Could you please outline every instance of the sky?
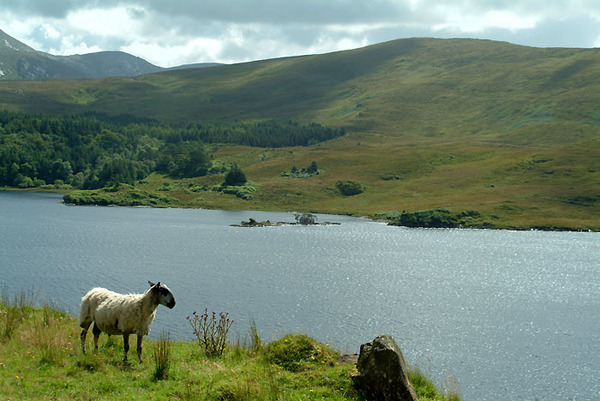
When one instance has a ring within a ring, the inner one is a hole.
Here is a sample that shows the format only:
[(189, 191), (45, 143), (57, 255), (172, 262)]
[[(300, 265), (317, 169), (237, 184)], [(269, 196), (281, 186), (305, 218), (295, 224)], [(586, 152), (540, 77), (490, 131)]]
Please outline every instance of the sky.
[(317, 54), (357, 48), (396, 39), (417, 37), (490, 39), (537, 47), (600, 47), (600, 0), (206, 0), (0, 0), (0, 30), (35, 49), (56, 55), (69, 55), (111, 50), (119, 50), (141, 57), (154, 64), (163, 67), (202, 62), (234, 63), (298, 55)]

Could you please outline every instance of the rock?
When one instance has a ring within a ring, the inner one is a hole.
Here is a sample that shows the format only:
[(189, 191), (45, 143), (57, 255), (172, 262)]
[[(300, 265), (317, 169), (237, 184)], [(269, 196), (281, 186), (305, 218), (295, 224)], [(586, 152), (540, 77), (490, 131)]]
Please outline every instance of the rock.
[(375, 338), (372, 342), (361, 345), (357, 366), (358, 373), (352, 376), (355, 387), (365, 395), (367, 399), (391, 401), (417, 401), (416, 393), (410, 381), (409, 374), (401, 351), (393, 338), (389, 335), (382, 335)]

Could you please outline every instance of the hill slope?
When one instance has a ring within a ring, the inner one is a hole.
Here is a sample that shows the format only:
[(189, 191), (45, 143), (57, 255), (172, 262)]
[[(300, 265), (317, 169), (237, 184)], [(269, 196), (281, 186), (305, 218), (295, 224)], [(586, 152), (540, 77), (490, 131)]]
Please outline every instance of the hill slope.
[[(156, 118), (171, 122), (273, 118), (283, 118), (346, 127), (347, 137), (308, 148), (293, 148), (291, 153), (235, 147), (222, 148), (216, 156), (239, 161), (249, 177), (261, 186), (252, 203), (207, 195), (194, 201), (200, 206), (329, 211), (339, 213), (373, 213), (378, 211), (446, 207), (457, 210), (474, 209), (493, 215), (515, 227), (549, 226), (598, 229), (600, 222), (600, 116), (596, 106), (600, 103), (600, 51), (593, 49), (537, 49), (490, 41), (466, 40), (405, 39), (338, 53), (270, 60), (204, 69), (174, 71), (130, 78), (81, 81), (0, 83), (0, 108), (25, 111), (70, 112), (92, 111)], [(295, 166), (306, 166), (314, 159), (326, 173), (304, 180), (281, 178), (280, 173)], [(366, 184), (367, 190), (358, 196), (341, 196), (335, 185), (338, 180), (353, 180)]]
[[(568, 141), (561, 133), (568, 124), (584, 124), (581, 128), (598, 127), (596, 107), (599, 99), (600, 51), (593, 49), (537, 49), (490, 41), (459, 40), (407, 39), (390, 42), (355, 50), (321, 55), (270, 60), (205, 69), (180, 70), (128, 79), (110, 79), (77, 83), (21, 84), (0, 85), (0, 106), (25, 110), (53, 111), (64, 109), (71, 111), (90, 110), (119, 114), (127, 113), (142, 117), (155, 117), (165, 120), (214, 120), (236, 118), (291, 118), (345, 126), (361, 132), (374, 132), (387, 135), (407, 135), (418, 138), (472, 136), (494, 140), (525, 142), (540, 142), (541, 138), (519, 138), (522, 127), (549, 127), (551, 140)], [(14, 89), (27, 94), (26, 100), (14, 97)], [(37, 102), (38, 98), (44, 98), (44, 105)], [(92, 59), (94, 55), (79, 56)]]

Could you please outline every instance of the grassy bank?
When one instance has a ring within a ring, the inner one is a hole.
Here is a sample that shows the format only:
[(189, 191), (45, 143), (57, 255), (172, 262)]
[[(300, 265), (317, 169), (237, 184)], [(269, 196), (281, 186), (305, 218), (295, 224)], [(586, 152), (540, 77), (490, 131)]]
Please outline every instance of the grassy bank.
[[(289, 335), (265, 345), (261, 344), (255, 330), (248, 340), (240, 340), (228, 346), (222, 355), (209, 357), (196, 342), (169, 341), (165, 333), (159, 340), (144, 340), (144, 363), (122, 363), (122, 341), (120, 337), (101, 337), (99, 350), (83, 355), (80, 350), (79, 329), (74, 317), (49, 306), (34, 308), (24, 295), (17, 299), (0, 302), (0, 380), (4, 385), (0, 387), (0, 399), (15, 400), (226, 400), (258, 400), (363, 399), (353, 388), (349, 375), (355, 370), (353, 363), (339, 363), (337, 354), (328, 344), (321, 344), (303, 335)], [(420, 400), (459, 400), (455, 393), (441, 394), (424, 375), (415, 370), (411, 376)], [(130, 360), (135, 360), (135, 351), (130, 350)]]

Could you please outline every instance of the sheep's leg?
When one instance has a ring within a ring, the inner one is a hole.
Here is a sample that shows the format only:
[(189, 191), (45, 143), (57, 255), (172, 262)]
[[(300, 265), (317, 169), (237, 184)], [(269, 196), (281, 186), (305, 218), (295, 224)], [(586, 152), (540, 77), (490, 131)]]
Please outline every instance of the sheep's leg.
[(81, 345), (82, 353), (85, 354), (85, 342), (87, 333), (87, 329), (83, 329), (80, 335), (81, 343)]
[(139, 363), (142, 363), (142, 356), (141, 358), (142, 352), (142, 342), (143, 336), (138, 334), (137, 337), (137, 351)]
[(82, 331), (80, 335), (81, 343), (81, 345), (82, 353), (86, 354), (85, 353), (85, 343), (88, 330), (90, 323), (85, 322), (81, 324), (80, 327), (82, 327)]
[(94, 323), (93, 330), (92, 330), (94, 337), (94, 344), (96, 351), (98, 348), (98, 340), (101, 333), (100, 329), (98, 328), (96, 323)]
[(123, 362), (127, 362), (127, 356), (129, 349), (129, 334), (123, 334), (124, 342), (124, 357)]

